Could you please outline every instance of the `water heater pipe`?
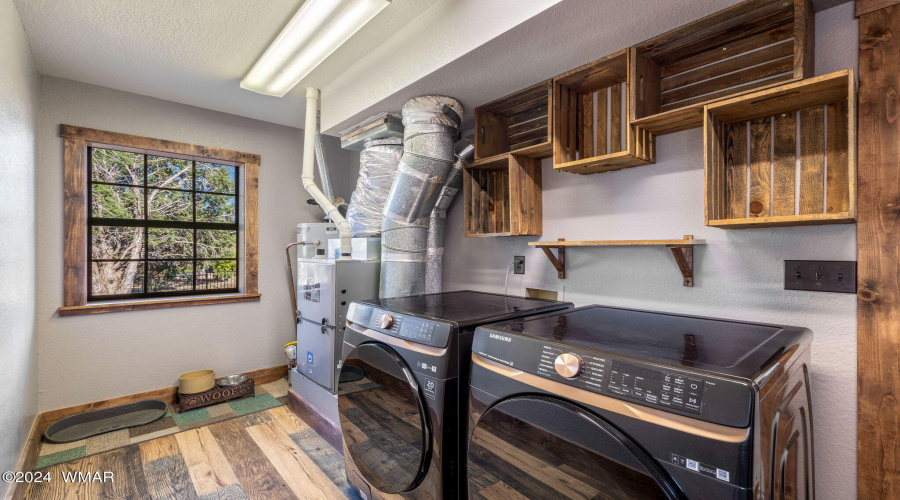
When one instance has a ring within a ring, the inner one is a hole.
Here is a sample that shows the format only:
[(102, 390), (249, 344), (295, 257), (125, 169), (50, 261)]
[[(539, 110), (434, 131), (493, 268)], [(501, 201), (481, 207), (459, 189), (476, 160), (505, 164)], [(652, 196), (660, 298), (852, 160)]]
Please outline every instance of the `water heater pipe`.
[(307, 88), (307, 100), (304, 136), (302, 171), (302, 178), (303, 186), (337, 227), (339, 231), (341, 240), (340, 259), (351, 259), (351, 230), (349, 224), (333, 203), (333, 200), (329, 199), (315, 183), (313, 166), (315, 157), (315, 144), (318, 125), (318, 114), (319, 90), (315, 88)]

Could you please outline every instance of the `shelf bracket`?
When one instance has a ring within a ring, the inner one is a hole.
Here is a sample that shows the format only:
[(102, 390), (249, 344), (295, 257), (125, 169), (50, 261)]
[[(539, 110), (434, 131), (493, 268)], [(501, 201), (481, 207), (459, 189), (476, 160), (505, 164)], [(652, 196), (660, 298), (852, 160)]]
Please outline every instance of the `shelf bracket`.
[[(688, 287), (693, 287), (693, 245), (668, 245), (667, 247), (671, 250), (675, 259), (677, 265), (683, 277), (683, 286)], [(686, 235), (683, 239), (690, 240), (694, 238), (690, 235)]]
[[(542, 246), (541, 248), (552, 264), (557, 271), (559, 279), (565, 279), (565, 246)], [(555, 256), (552, 251), (554, 248), (557, 252)], [(561, 238), (557, 241), (565, 241), (565, 238)]]

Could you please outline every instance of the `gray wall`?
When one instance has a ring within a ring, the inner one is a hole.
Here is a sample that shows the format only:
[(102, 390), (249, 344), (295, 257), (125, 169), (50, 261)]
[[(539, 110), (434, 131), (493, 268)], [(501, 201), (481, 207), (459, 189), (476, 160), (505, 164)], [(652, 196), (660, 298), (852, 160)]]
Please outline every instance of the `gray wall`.
[[(39, 384), (41, 388), (38, 407), (42, 411), (175, 385), (180, 372), (209, 367), (222, 375), (284, 364), (283, 345), (295, 338), (284, 261), (284, 246), (295, 240), (297, 223), (318, 220), (322, 211), (306, 204), (307, 194), (302, 189), (300, 179), (302, 143), (301, 130), (58, 78), (44, 76), (38, 137), (38, 162), (39, 226), (37, 326), (40, 336)], [(57, 134), (61, 123), (261, 154), (259, 178), (259, 287), (263, 299), (259, 302), (201, 306), (101, 314), (60, 318), (56, 313), (63, 300), (63, 143)], [(326, 138), (329, 160), (334, 166), (336, 193), (348, 199), (356, 176), (357, 154), (340, 150), (336, 139)]]
[[(35, 332), (35, 236), (36, 230), (35, 207), (35, 130), (37, 125), (40, 82), (18, 15), (11, 1), (0, 0), (0, 72), (0, 172), (4, 173), (0, 187), (0, 226), (4, 231), (0, 241), (0, 373), (4, 379), (0, 399), (0, 471), (14, 470), (37, 410), (37, 340)], [(0, 481), (0, 497), (4, 496), (8, 485)]]
[[(696, 314), (809, 327), (815, 333), (811, 366), (814, 407), (817, 492), (821, 500), (856, 498), (856, 299), (854, 295), (783, 291), (783, 259), (856, 260), (856, 229), (854, 225), (765, 229), (723, 230), (704, 226), (702, 130), (693, 130), (662, 137), (657, 142), (658, 164), (613, 172), (583, 176), (553, 171), (549, 160), (543, 161), (543, 236), (539, 238), (463, 238), (463, 204), (457, 201), (449, 215), (444, 274), (445, 288), (503, 291), (506, 271), (514, 255), (526, 255), (526, 275), (509, 275), (509, 293), (523, 293), (525, 286), (558, 290), (562, 297), (579, 305), (600, 304)], [(695, 247), (695, 287), (685, 289), (671, 253), (665, 248), (575, 248), (567, 251), (567, 279), (560, 280), (541, 251), (527, 247), (527, 242), (540, 240), (643, 239), (676, 239), (687, 233), (708, 241), (705, 246)], [(816, 73), (821, 74), (857, 66), (857, 27), (852, 2), (817, 14)]]

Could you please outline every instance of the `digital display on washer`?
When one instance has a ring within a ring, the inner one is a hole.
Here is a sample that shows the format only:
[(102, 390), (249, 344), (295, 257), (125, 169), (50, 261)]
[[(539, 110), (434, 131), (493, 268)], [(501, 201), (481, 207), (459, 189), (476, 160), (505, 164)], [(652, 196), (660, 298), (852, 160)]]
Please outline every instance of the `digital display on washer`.
[(607, 388), (610, 392), (655, 405), (673, 408), (694, 413), (700, 413), (701, 409), (704, 384), (703, 380), (686, 376), (614, 361), (609, 375)]

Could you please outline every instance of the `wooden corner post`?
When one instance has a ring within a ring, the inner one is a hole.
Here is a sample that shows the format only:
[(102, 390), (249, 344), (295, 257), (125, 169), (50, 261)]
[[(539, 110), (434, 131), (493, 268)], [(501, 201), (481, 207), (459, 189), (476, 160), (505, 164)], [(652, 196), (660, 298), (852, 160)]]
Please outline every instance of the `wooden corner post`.
[(896, 0), (857, 0), (856, 8), (859, 19), (859, 96), (857, 245), (858, 249), (858, 465), (858, 498), (871, 500), (900, 498), (900, 278), (900, 136), (900, 3)]

